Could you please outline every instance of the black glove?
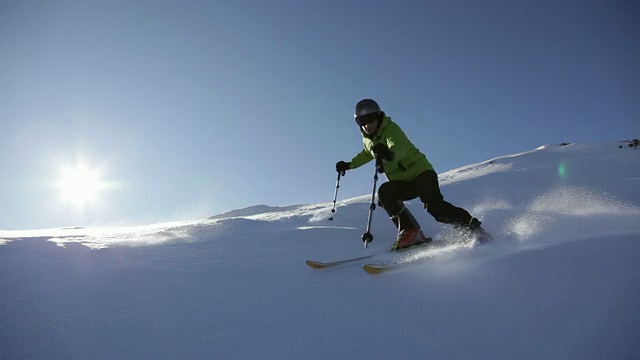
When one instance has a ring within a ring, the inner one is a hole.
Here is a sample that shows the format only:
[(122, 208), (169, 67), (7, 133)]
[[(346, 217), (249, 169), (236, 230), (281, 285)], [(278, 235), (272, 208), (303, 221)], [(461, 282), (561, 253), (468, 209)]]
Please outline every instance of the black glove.
[(379, 158), (383, 160), (389, 161), (393, 160), (394, 154), (394, 153), (389, 150), (385, 145), (381, 144), (375, 144), (372, 148), (372, 150), (377, 158)]
[(350, 163), (348, 162), (340, 161), (336, 163), (336, 171), (342, 175), (343, 176), (344, 176), (346, 171), (350, 169)]

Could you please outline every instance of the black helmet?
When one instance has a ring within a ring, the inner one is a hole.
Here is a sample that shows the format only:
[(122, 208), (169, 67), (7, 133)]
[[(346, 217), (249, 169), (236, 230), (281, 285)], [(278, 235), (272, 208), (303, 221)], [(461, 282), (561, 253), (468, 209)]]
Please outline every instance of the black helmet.
[(382, 112), (378, 104), (374, 100), (370, 99), (363, 99), (356, 104), (354, 115), (355, 118), (366, 116), (370, 114), (378, 114)]

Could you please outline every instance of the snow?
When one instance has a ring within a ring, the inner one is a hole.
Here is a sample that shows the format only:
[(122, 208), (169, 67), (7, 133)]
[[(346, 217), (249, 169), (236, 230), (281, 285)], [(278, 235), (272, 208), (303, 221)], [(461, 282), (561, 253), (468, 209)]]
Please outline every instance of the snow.
[(328, 221), (332, 202), (281, 207), (258, 205), (201, 220), (118, 228), (77, 227), (22, 231), (0, 231), (0, 359), (165, 359), (186, 358), (251, 359), (637, 359), (640, 344), (640, 152), (621, 143), (613, 142), (597, 144), (546, 145), (532, 151), (497, 158), (440, 174), (445, 199), (478, 215), (497, 240), (485, 246), (472, 245), (448, 226), (434, 222), (416, 201), (407, 203), (426, 232), (442, 244), (441, 248), (423, 251), (404, 260), (408, 264), (383, 275), (368, 275), (361, 270), (362, 263), (322, 270), (307, 268), (304, 259), (333, 260), (379, 252), (389, 247), (396, 231), (381, 208), (374, 212), (372, 232), (375, 240), (364, 250), (361, 240), (371, 195), (340, 200), (333, 221)]

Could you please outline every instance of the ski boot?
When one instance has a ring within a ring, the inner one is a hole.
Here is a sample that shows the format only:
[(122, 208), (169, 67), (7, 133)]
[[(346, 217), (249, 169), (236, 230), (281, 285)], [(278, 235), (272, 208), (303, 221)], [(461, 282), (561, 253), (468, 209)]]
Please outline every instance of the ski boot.
[(476, 240), (480, 242), (482, 244), (484, 244), (493, 240), (493, 237), (486, 231), (480, 226), (473, 230), (473, 235), (475, 236)]
[(416, 245), (431, 241), (431, 238), (426, 238), (421, 229), (417, 228), (412, 229), (407, 229), (401, 230), (398, 236), (391, 249), (393, 251), (398, 251)]
[(472, 218), (467, 228), (471, 231), (471, 235), (478, 241), (482, 244), (483, 244), (492, 240), (493, 240), (493, 237), (481, 227), (481, 222), (476, 218)]

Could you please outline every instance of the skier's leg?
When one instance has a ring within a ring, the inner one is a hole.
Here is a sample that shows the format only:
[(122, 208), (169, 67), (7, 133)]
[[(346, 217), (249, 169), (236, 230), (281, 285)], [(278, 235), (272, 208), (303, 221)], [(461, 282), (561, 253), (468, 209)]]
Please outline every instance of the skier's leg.
[(420, 228), (419, 224), (409, 210), (404, 204), (403, 201), (417, 197), (417, 193), (412, 191), (410, 186), (405, 182), (394, 181), (390, 181), (381, 185), (378, 191), (378, 198), (380, 206), (384, 208), (396, 226), (400, 230)]
[(480, 226), (480, 221), (469, 214), (465, 209), (455, 206), (450, 203), (445, 201), (439, 187), (437, 175), (434, 171), (427, 171), (418, 176), (421, 178), (423, 186), (420, 197), (428, 212), (439, 222), (451, 224), (455, 226), (465, 227), (474, 230)]
[(474, 230), (480, 226), (481, 222), (476, 218), (472, 216), (464, 209), (453, 205), (443, 200), (441, 201), (431, 201), (426, 204), (428, 213), (430, 214), (439, 222), (451, 224), (458, 227), (465, 227)]
[(418, 197), (416, 182), (390, 181), (380, 186), (378, 197), (380, 204), (387, 212), (398, 229), (398, 235), (391, 249), (397, 250), (409, 247), (417, 244), (426, 242), (431, 240), (425, 237), (418, 223), (409, 210), (402, 202), (408, 200)]

